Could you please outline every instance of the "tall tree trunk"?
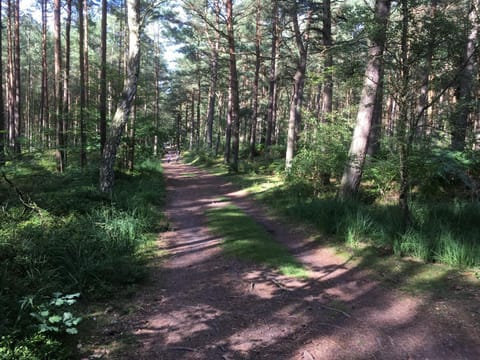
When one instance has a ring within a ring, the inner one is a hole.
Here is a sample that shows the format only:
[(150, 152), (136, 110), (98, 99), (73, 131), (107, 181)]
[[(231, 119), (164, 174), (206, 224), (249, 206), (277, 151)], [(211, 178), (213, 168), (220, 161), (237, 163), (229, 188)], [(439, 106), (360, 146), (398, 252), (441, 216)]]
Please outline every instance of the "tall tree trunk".
[[(430, 80), (433, 58), (435, 48), (436, 32), (429, 28), (430, 34), (426, 47), (427, 46), (424, 66), (421, 70), (420, 78), (421, 84), (416, 113), (419, 114), (415, 130), (419, 136), (427, 134), (428, 112), (424, 110), (427, 108), (429, 100)], [(437, 13), (436, 9), (438, 4), (438, 0), (431, 0), (427, 15), (430, 19), (430, 22), (434, 22)]]
[(117, 152), (125, 126), (128, 121), (134, 99), (136, 94), (137, 88), (138, 77), (140, 69), (140, 25), (139, 8), (140, 0), (126, 0), (127, 10), (128, 36), (128, 50), (127, 73), (124, 83), (124, 87), (121, 98), (114, 116), (112, 122), (102, 156), (100, 171), (100, 189), (104, 192), (112, 192), (114, 184), (114, 165)]
[(83, 0), (83, 40), (83, 44), (82, 46), (84, 54), (83, 55), (83, 64), (85, 80), (85, 106), (88, 107), (89, 99), (89, 87), (90, 83), (89, 78), (89, 52), (88, 45), (89, 41), (88, 10), (88, 0)]
[(261, 30), (260, 26), (261, 14), (261, 4), (260, 0), (257, 0), (256, 26), (255, 41), (255, 68), (253, 84), (253, 91), (252, 98), (253, 96), (252, 111), (251, 129), (250, 138), (250, 159), (253, 160), (255, 156), (256, 148), (257, 127), (258, 113), (259, 80), (260, 67), (261, 61), (261, 55), (260, 51), (261, 41)]
[(106, 74), (107, 66), (106, 62), (107, 48), (107, 0), (102, 0), (101, 35), (101, 53), (100, 76), (100, 90), (99, 113), (100, 117), (99, 121), (100, 139), (100, 152), (102, 153), (105, 145), (107, 132), (107, 83)]
[(308, 49), (308, 40), (310, 23), (312, 16), (312, 11), (310, 10), (307, 15), (305, 30), (303, 36), (300, 29), (297, 12), (297, 7), (296, 4), (292, 12), (292, 19), (294, 30), (295, 40), (298, 52), (298, 58), (296, 72), (294, 78), (292, 97), (291, 99), (288, 125), (287, 144), (285, 163), (285, 167), (288, 171), (291, 167), (297, 142), (297, 129), (300, 124), (304, 85), (306, 73)]
[(231, 154), (233, 158), (230, 162), (233, 171), (238, 171), (239, 147), (239, 134), (240, 130), (239, 107), (238, 78), (237, 72), (235, 43), (233, 17), (233, 0), (226, 0), (227, 31), (229, 54), (229, 95), (228, 108), (230, 128), (232, 139), (232, 145)]
[(464, 67), (460, 75), (459, 85), (457, 91), (457, 108), (454, 115), (454, 122), (453, 126), (451, 146), (453, 150), (462, 151), (465, 147), (468, 122), (468, 118), (471, 112), (472, 107), (471, 102), (471, 95), (473, 82), (475, 74), (475, 68), (476, 60), (474, 55), (477, 44), (478, 28), (479, 27), (478, 20), (480, 0), (472, 0), (469, 4), (469, 29), (467, 41), (464, 53)]
[(15, 36), (14, 42), (15, 46), (14, 47), (14, 76), (15, 80), (14, 95), (14, 116), (13, 120), (15, 137), (14, 142), (14, 151), (17, 155), (21, 153), (22, 118), (21, 113), (22, 109), (21, 102), (21, 83), (20, 50), (20, 0), (16, 0), (14, 8), (14, 38)]
[(189, 147), (189, 151), (193, 151), (195, 128), (195, 91), (196, 90), (192, 89), (190, 106), (191, 104), (190, 121), (190, 134)]
[[(206, 141), (208, 150), (212, 150), (213, 142), (213, 126), (215, 110), (216, 93), (217, 89), (218, 73), (219, 52), (220, 40), (220, 33), (218, 30), (215, 35), (215, 41), (210, 43), (211, 52), (210, 75), (210, 84), (208, 98), (209, 98), (208, 102), (207, 117), (206, 123), (207, 129), (206, 133), (207, 137)], [(216, 27), (219, 28), (220, 24), (220, 7), (219, 0), (214, 0), (215, 21)]]
[(127, 168), (129, 172), (133, 172), (134, 168), (135, 158), (136, 131), (136, 125), (137, 107), (134, 101), (130, 117), (130, 122), (128, 130), (127, 151)]
[(62, 99), (63, 93), (62, 84), (62, 65), (61, 42), (61, 0), (55, 0), (54, 4), (54, 74), (55, 84), (54, 88), (55, 96), (55, 109), (56, 131), (56, 155), (57, 171), (63, 172), (65, 167), (63, 133), (63, 120), (62, 109), (63, 103)]
[(84, 17), (84, 12), (83, 8), (84, 4), (84, 0), (78, 0), (77, 7), (78, 5), (78, 10), (79, 22), (78, 26), (79, 38), (79, 52), (80, 74), (80, 106), (79, 110), (80, 140), (80, 164), (82, 168), (85, 167), (87, 159), (86, 152), (86, 118), (85, 120), (87, 88), (86, 78), (85, 59), (84, 60), (85, 52), (84, 48), (85, 44), (85, 28), (84, 23), (86, 20)]
[[(0, 166), (5, 165), (6, 158), (5, 157), (6, 131), (5, 114), (5, 110), (3, 94), (3, 90), (4, 89), (0, 88)], [(2, 8), (0, 5), (0, 76), (3, 77), (3, 46), (2, 39), (3, 33), (2, 12)]]
[(272, 143), (272, 136), (274, 129), (276, 111), (277, 75), (277, 55), (279, 46), (278, 25), (278, 0), (272, 0), (272, 31), (271, 54), (269, 77), (268, 111), (267, 116), (267, 123), (265, 145), (267, 149)]
[(65, 148), (65, 155), (64, 153), (65, 164), (66, 166), (67, 160), (67, 154), (66, 150), (68, 142), (67, 136), (70, 124), (70, 69), (71, 47), (71, 28), (72, 6), (72, 0), (67, 0), (67, 11), (65, 27), (65, 57), (63, 87), (63, 107), (62, 111), (63, 117), (63, 140)]
[(390, 10), (391, 0), (376, 0), (375, 5), (375, 22), (378, 26), (372, 37), (372, 43), (368, 52), (368, 61), (365, 73), (365, 77), (353, 136), (348, 155), (348, 160), (342, 178), (339, 194), (340, 198), (345, 199), (356, 195), (361, 181), (368, 145), (368, 140), (372, 125), (375, 103), (378, 98), (377, 94), (379, 85), (381, 80), (383, 61), (383, 54), (386, 37), (387, 26)]
[(333, 77), (332, 73), (333, 61), (333, 57), (331, 49), (333, 43), (332, 36), (331, 9), (331, 0), (323, 0), (323, 26), (322, 31), (323, 39), (323, 43), (325, 51), (324, 68), (324, 81), (322, 89), (322, 120), (325, 122), (330, 120), (333, 107)]
[(7, 92), (6, 90), (7, 98), (7, 109), (8, 145), (11, 150), (13, 150), (14, 142), (14, 138), (15, 134), (13, 130), (14, 108), (15, 107), (14, 102), (15, 81), (14, 72), (14, 55), (13, 46), (14, 48), (13, 40), (13, 9), (12, 0), (7, 0)]
[[(157, 45), (155, 48), (155, 94), (154, 117), (154, 121), (155, 129), (154, 140), (153, 155), (158, 158), (159, 155), (159, 135), (158, 137), (159, 129), (160, 103), (160, 50)], [(178, 146), (177, 149), (178, 151)]]
[[(410, 78), (409, 55), (408, 37), (409, 25), (409, 19), (408, 0), (401, 0), (402, 22), (401, 49), (401, 78), (399, 102), (399, 117), (397, 131), (397, 142), (399, 158), (400, 172), (399, 206), (401, 210), (404, 228), (405, 231), (410, 222), (408, 201), (409, 191), (409, 174), (408, 161), (410, 142), (407, 138), (407, 129), (409, 122), (409, 90)], [(414, 132), (414, 129), (409, 130)]]
[(198, 87), (196, 106), (196, 132), (195, 141), (196, 149), (198, 150), (200, 146), (200, 142), (201, 122), (201, 73), (199, 69), (197, 72), (197, 89)]
[(43, 146), (50, 147), (49, 141), (49, 103), (48, 80), (47, 50), (47, 0), (42, 0), (41, 4), (42, 12), (42, 70), (41, 93), (40, 116), (41, 117), (40, 121), (42, 129), (42, 134)]

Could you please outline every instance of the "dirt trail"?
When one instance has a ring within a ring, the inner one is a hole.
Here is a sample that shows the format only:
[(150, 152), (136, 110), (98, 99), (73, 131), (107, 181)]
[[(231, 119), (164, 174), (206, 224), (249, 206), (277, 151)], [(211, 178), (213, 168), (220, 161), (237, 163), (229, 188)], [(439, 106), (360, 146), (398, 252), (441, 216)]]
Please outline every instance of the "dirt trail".
[[(329, 251), (311, 246), (305, 230), (292, 227), (267, 217), (261, 206), (220, 178), (183, 164), (169, 163), (164, 165), (167, 182), (167, 214), (174, 229), (163, 235), (162, 246), (170, 254), (149, 291), (139, 297), (143, 310), (136, 315), (133, 333), (138, 345), (132, 352), (124, 352), (113, 357), (129, 359), (203, 359), (209, 360), (258, 359), (480, 359), (480, 319), (479, 314), (428, 299), (415, 298), (387, 288), (371, 280), (366, 272), (357, 269)], [(307, 281), (288, 279), (269, 269), (223, 256), (218, 238), (209, 233), (205, 226), (204, 212), (208, 207), (220, 205), (215, 201), (226, 196), (264, 226), (279, 241), (284, 242), (311, 271)]]

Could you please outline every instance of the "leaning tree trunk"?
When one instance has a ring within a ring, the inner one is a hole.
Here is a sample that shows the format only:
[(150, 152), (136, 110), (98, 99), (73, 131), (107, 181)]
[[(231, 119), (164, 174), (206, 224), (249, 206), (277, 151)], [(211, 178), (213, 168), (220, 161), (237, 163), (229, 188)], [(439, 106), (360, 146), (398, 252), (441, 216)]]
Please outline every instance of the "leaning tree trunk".
[(386, 32), (388, 19), (390, 11), (391, 0), (376, 0), (375, 7), (375, 21), (378, 27), (373, 37), (371, 45), (368, 52), (368, 61), (365, 73), (365, 78), (353, 136), (348, 155), (349, 158), (344, 171), (339, 192), (340, 198), (345, 199), (356, 195), (361, 181), (368, 145), (368, 140), (370, 133), (374, 114), (375, 104), (378, 99), (377, 93), (381, 78), (383, 62), (382, 56), (386, 39)]
[(104, 192), (112, 192), (114, 184), (114, 167), (117, 152), (125, 126), (128, 121), (134, 99), (136, 94), (138, 78), (140, 67), (140, 35), (139, 0), (126, 0), (127, 10), (128, 36), (128, 46), (127, 75), (124, 82), (124, 87), (121, 98), (114, 116), (112, 122), (102, 155), (102, 159), (100, 167), (100, 189)]

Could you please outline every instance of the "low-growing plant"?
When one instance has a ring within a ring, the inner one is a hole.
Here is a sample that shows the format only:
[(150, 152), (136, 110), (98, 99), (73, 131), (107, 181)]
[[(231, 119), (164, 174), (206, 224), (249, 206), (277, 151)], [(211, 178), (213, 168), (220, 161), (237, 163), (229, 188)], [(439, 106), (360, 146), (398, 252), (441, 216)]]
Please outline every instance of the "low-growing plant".
[(82, 318), (74, 315), (71, 311), (67, 311), (67, 308), (75, 304), (81, 293), (69, 294), (65, 295), (59, 292), (55, 292), (50, 299), (45, 299), (45, 301), (39, 304), (34, 304), (34, 296), (29, 296), (21, 300), (21, 305), (22, 309), (29, 308), (32, 310), (29, 314), (36, 320), (35, 326), (39, 333), (49, 332), (54, 333), (64, 333), (73, 335), (78, 333), (77, 326), (80, 322)]

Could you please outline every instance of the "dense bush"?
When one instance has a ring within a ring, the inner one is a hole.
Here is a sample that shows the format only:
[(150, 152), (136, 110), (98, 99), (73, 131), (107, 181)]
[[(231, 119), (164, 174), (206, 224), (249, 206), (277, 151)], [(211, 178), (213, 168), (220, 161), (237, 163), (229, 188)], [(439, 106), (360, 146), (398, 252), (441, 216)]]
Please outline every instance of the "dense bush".
[(320, 193), (323, 188), (330, 183), (330, 177), (339, 181), (341, 177), (347, 157), (345, 150), (348, 146), (350, 134), (348, 126), (339, 127), (337, 123), (324, 123), (317, 126), (317, 134), (311, 142), (305, 140), (298, 152), (293, 161), (292, 167), (287, 175), (287, 181), (292, 185), (303, 188), (306, 192), (312, 191), (314, 195)]

